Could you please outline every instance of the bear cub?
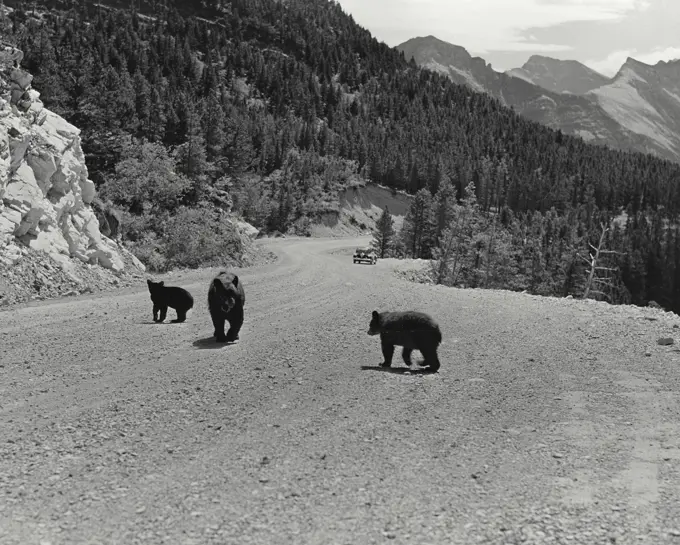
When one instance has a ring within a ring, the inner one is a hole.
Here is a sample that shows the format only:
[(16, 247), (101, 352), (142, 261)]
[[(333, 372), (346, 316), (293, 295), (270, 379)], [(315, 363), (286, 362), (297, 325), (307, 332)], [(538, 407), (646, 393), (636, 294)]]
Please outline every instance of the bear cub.
[[(239, 333), (244, 321), (245, 292), (242, 283), (236, 274), (226, 271), (221, 271), (211, 282), (208, 293), (208, 305), (214, 328), (214, 336), (218, 342), (233, 342), (239, 339)], [(230, 327), (225, 336), (225, 321), (229, 322)]]
[(193, 307), (194, 301), (192, 295), (185, 289), (178, 287), (164, 285), (164, 281), (156, 282), (147, 279), (148, 288), (153, 305), (153, 316), (154, 322), (162, 323), (166, 318), (168, 307), (175, 309), (177, 314), (177, 319), (171, 321), (175, 323), (181, 323), (185, 321), (187, 312)]
[(414, 349), (420, 351), (424, 358), (422, 365), (432, 372), (437, 372), (440, 367), (440, 363), (437, 354), (437, 349), (442, 340), (441, 332), (438, 324), (427, 314), (415, 311), (404, 311), (384, 312), (380, 313), (373, 311), (368, 333), (370, 335), (380, 335), (384, 361), (380, 366), (385, 367), (391, 366), (395, 346), (403, 346), (402, 357), (407, 366), (411, 366), (411, 354)]

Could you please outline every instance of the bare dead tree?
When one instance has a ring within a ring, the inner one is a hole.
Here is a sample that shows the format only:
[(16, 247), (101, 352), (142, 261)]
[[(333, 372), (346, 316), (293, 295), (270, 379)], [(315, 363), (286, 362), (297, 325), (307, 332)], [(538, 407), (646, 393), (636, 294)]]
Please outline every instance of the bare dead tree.
[(592, 250), (589, 254), (589, 259), (579, 254), (577, 255), (588, 264), (589, 268), (587, 272), (587, 280), (582, 298), (586, 299), (589, 295), (594, 294), (602, 296), (609, 299), (608, 294), (601, 289), (607, 287), (611, 289), (616, 289), (610, 278), (597, 276), (598, 272), (604, 272), (609, 273), (617, 271), (619, 268), (606, 267), (599, 265), (603, 256), (612, 254), (623, 255), (621, 252), (603, 249), (606, 233), (611, 229), (603, 223), (601, 225), (601, 232), (597, 246), (590, 243), (588, 244)]

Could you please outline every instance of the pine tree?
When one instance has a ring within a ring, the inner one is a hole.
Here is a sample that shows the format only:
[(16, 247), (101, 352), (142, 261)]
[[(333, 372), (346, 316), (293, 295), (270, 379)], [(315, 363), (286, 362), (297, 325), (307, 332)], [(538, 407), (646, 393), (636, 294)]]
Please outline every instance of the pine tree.
[(469, 183), (465, 190), (465, 196), (461, 205), (456, 205), (453, 210), (453, 216), (449, 224), (440, 237), (438, 246), (433, 252), (432, 273), (435, 284), (441, 284), (456, 285), (461, 278), (464, 271), (471, 268), (469, 262), (470, 253), (475, 251), (472, 244), (474, 236), (482, 232), (481, 223), (481, 217), (475, 194), (475, 184)]
[(434, 237), (435, 229), (432, 195), (428, 189), (424, 188), (417, 192), (407, 213), (400, 233), (407, 251), (415, 258), (429, 258), (431, 250), (435, 243)]
[(218, 158), (225, 144), (225, 135), (224, 131), (225, 115), (217, 92), (214, 92), (209, 95), (205, 104), (204, 121), (206, 148), (207, 156), (208, 160), (215, 162)]
[(183, 117), (182, 121), (185, 138), (185, 142), (176, 148), (175, 153), (177, 161), (177, 167), (179, 171), (191, 179), (196, 180), (204, 174), (208, 168), (206, 152), (206, 145), (201, 124), (201, 117), (199, 113), (199, 109), (193, 103), (189, 97), (185, 97), (186, 101), (184, 105)]
[(381, 216), (376, 224), (376, 227), (373, 231), (373, 240), (371, 244), (372, 248), (377, 252), (379, 257), (383, 258), (387, 256), (393, 238), (395, 233), (393, 223), (393, 219), (386, 205)]
[(241, 116), (236, 110), (232, 110), (225, 118), (222, 132), (224, 144), (222, 152), (224, 167), (228, 174), (233, 175), (240, 175), (248, 169), (253, 161), (254, 152), (251, 138), (249, 133), (248, 120), (245, 116)]
[(142, 74), (138, 70), (133, 77), (133, 84), (135, 96), (136, 107), (136, 111), (140, 124), (140, 130), (144, 131), (148, 129), (151, 115), (151, 96), (152, 90), (150, 84)]
[(452, 218), (456, 204), (455, 189), (447, 175), (443, 174), (439, 183), (439, 187), (434, 199), (435, 229), (435, 239), (439, 240), (447, 226), (450, 222)]

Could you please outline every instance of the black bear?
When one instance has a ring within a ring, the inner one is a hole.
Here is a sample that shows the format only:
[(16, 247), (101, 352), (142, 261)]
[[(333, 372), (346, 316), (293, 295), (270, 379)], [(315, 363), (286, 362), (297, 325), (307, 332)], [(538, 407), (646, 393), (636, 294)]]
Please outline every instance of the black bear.
[(424, 361), (421, 365), (426, 366), (431, 373), (438, 371), (440, 364), (437, 353), (437, 349), (442, 339), (441, 331), (437, 323), (427, 314), (415, 311), (387, 312), (380, 313), (373, 311), (368, 333), (370, 335), (380, 335), (384, 361), (380, 366), (391, 367), (395, 344), (403, 347), (402, 356), (406, 365), (411, 366), (411, 354), (414, 349), (419, 350), (424, 357)]
[[(226, 271), (221, 271), (211, 282), (208, 294), (208, 306), (214, 326), (214, 336), (218, 342), (233, 342), (239, 339), (239, 333), (244, 321), (245, 292), (242, 283), (236, 274)], [(230, 327), (226, 335), (224, 331), (225, 325), (225, 320), (229, 322)]]
[[(177, 323), (181, 323), (185, 321), (187, 312), (192, 308), (194, 303), (192, 295), (185, 289), (178, 287), (171, 286), (165, 287), (164, 281), (156, 282), (147, 279), (148, 288), (153, 305), (153, 310), (154, 322), (163, 322), (166, 318), (168, 306), (175, 309), (177, 314), (177, 319), (171, 321)], [(160, 317), (157, 315), (160, 311)]]

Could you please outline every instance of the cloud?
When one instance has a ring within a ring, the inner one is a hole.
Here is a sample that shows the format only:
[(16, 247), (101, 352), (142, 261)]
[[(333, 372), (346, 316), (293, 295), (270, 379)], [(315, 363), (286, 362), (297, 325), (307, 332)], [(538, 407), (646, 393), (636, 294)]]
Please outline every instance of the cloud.
[(628, 57), (632, 56), (634, 52), (627, 50), (617, 51), (610, 53), (605, 59), (585, 61), (584, 64), (596, 71), (607, 76), (614, 76)]
[(612, 76), (616, 74), (629, 56), (646, 64), (653, 65), (661, 61), (667, 61), (680, 59), (680, 47), (672, 47), (660, 48), (646, 52), (639, 52), (636, 50), (622, 50), (613, 52), (603, 59), (586, 61), (583, 63), (591, 68), (607, 76)]
[[(502, 50), (507, 51), (555, 52), (568, 51), (572, 50), (572, 46), (557, 44), (547, 44), (534, 41), (510, 41), (504, 43)], [(488, 48), (478, 49), (470, 48), (470, 51), (473, 51), (477, 54), (482, 54), (491, 51), (493, 48)]]
[(661, 61), (666, 61), (680, 59), (680, 47), (675, 47), (671, 46), (664, 49), (660, 49), (646, 53), (633, 55), (633, 58), (647, 64), (655, 64)]
[(343, 9), (351, 13), (360, 24), (368, 28), (380, 39), (394, 45), (416, 36), (434, 35), (444, 40), (480, 52), (495, 50), (511, 50), (515, 51), (534, 50), (552, 51), (565, 50), (570, 48), (547, 43), (528, 42), (521, 35), (524, 29), (554, 26), (571, 21), (618, 21), (634, 9), (640, 9), (646, 0), (339, 0)]

